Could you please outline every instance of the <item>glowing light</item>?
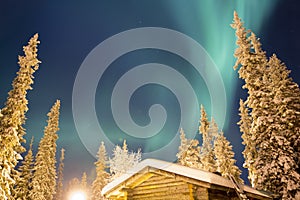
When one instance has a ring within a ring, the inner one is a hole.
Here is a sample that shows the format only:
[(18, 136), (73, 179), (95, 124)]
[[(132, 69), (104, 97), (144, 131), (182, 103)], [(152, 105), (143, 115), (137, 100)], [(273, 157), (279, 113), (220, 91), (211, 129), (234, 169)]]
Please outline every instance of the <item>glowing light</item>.
[(69, 200), (86, 200), (87, 198), (86, 199), (86, 194), (82, 191), (76, 191), (72, 193), (71, 194)]

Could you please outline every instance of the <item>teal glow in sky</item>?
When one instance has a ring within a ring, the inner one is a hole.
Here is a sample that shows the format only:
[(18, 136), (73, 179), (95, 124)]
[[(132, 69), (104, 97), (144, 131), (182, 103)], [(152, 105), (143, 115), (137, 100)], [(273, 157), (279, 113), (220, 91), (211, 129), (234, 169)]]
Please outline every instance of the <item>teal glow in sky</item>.
[[(180, 29), (195, 39), (204, 47), (211, 57), (220, 71), (226, 88), (227, 100), (230, 104), (235, 91), (231, 88), (235, 86), (237, 79), (235, 78), (237, 73), (233, 70), (231, 70), (235, 59), (232, 55), (235, 49), (235, 36), (234, 31), (230, 26), (232, 19), (232, 14), (234, 10), (236, 10), (245, 23), (248, 29), (250, 29), (256, 33), (260, 33), (262, 27), (265, 23), (269, 23), (268, 20), (277, 4), (277, 1), (229, 1), (223, 1), (214, 0), (210, 1), (199, 1), (194, 4), (176, 4), (171, 8), (174, 13), (177, 13), (175, 18), (180, 25)], [(228, 105), (227, 113), (231, 110), (230, 105)], [(207, 74), (210, 75), (210, 69), (207, 69)], [(229, 121), (227, 121), (224, 128), (226, 129)], [(199, 87), (202, 90), (203, 85)], [(217, 120), (218, 124), (221, 123)]]
[[(225, 86), (226, 96), (226, 120), (223, 130), (233, 145), (240, 168), (243, 162), (241, 154), (242, 148), (239, 130), (236, 124), (238, 120), (238, 101), (245, 96), (245, 92), (240, 87), (242, 83), (238, 78), (238, 74), (232, 68), (234, 61), (235, 38), (234, 31), (230, 26), (233, 16), (233, 10), (237, 11), (248, 29), (252, 30), (262, 39), (263, 47), (269, 54), (276, 52), (292, 71), (292, 77), (299, 83), (299, 71), (300, 62), (298, 58), (300, 50), (298, 37), (299, 33), (299, 4), (297, 0), (284, 1), (268, 0), (221, 0), (193, 0), (186, 2), (177, 0), (149, 1), (62, 1), (53, 0), (46, 2), (36, 1), (30, 2), (20, 2), (12, 1), (0, 3), (0, 75), (1, 84), (0, 91), (0, 100), (4, 103), (17, 68), (17, 55), (22, 53), (22, 47), (34, 33), (39, 32), (41, 43), (39, 50), (39, 57), (42, 62), (39, 70), (36, 74), (34, 88), (28, 95), (30, 109), (27, 115), (26, 129), (28, 141), (33, 134), (36, 140), (33, 147), (36, 150), (46, 124), (46, 115), (56, 99), (61, 99), (61, 115), (58, 148), (66, 148), (65, 181), (75, 176), (80, 177), (83, 171), (87, 172), (90, 178), (94, 175), (93, 163), (95, 159), (88, 151), (81, 141), (73, 119), (72, 106), (72, 93), (76, 75), (83, 61), (96, 46), (107, 39), (121, 32), (137, 28), (148, 27), (156, 27), (169, 29), (182, 33), (196, 41), (204, 48), (219, 71)], [(210, 116), (211, 112), (211, 102), (209, 88), (204, 79), (190, 63), (171, 52), (149, 48), (130, 52), (116, 59), (105, 72), (98, 85), (95, 97), (95, 108), (99, 122), (113, 143), (121, 143), (124, 138), (128, 139), (129, 148), (135, 150), (140, 147), (147, 152), (167, 144), (174, 136), (179, 127), (181, 112), (179, 108), (180, 103), (172, 91), (166, 87), (158, 84), (147, 84), (137, 89), (130, 99), (129, 109), (133, 121), (140, 126), (146, 126), (149, 122), (148, 111), (153, 104), (160, 104), (165, 110), (167, 115), (164, 131), (157, 137), (147, 140), (138, 140), (130, 139), (117, 127), (110, 110), (110, 100), (116, 79), (120, 78), (123, 74), (138, 65), (150, 63), (157, 63), (169, 66), (185, 77), (190, 83), (196, 94), (199, 103), (204, 104)], [(211, 68), (207, 67), (202, 72), (212, 80), (216, 77)], [(197, 55), (190, 46), (184, 44), (182, 48), (192, 57)], [(199, 110), (186, 117), (186, 121), (198, 120)], [(91, 121), (88, 117), (80, 122), (83, 128), (88, 128)], [(215, 117), (218, 123), (224, 114), (216, 112)], [(87, 134), (88, 139), (93, 142), (101, 142)], [(191, 130), (187, 129), (187, 135), (194, 135)], [(172, 77), (161, 77), (172, 81)], [(83, 94), (89, 88), (82, 88)], [(174, 156), (177, 152), (168, 152)], [(109, 54), (110, 48), (105, 54)], [(156, 76), (162, 75), (156, 72)], [(244, 172), (243, 177), (248, 176)], [(83, 104), (82, 109), (87, 107)]]

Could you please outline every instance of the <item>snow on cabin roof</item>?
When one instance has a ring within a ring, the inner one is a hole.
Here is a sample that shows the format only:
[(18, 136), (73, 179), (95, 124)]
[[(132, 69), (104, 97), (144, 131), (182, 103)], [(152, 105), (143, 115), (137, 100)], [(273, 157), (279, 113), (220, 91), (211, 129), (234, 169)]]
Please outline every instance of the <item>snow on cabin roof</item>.
[[(202, 170), (197, 169), (184, 166), (177, 164), (155, 159), (146, 159), (141, 162), (136, 166), (130, 170), (129, 170), (124, 174), (106, 185), (102, 190), (102, 195), (107, 194), (105, 193), (110, 192), (122, 184), (135, 175), (149, 167), (152, 168), (187, 177), (193, 179), (208, 183), (231, 188), (235, 189), (233, 183), (229, 180), (219, 175), (209, 172)], [(245, 185), (240, 186), (247, 192), (250, 193), (266, 197), (270, 197), (266, 194)]]

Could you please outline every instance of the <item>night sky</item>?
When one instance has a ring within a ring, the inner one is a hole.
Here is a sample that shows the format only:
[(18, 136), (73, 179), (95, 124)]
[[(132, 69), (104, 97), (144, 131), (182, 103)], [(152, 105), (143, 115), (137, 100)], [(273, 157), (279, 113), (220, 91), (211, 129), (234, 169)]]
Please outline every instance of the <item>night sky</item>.
[[(40, 46), (38, 56), (42, 63), (35, 75), (33, 90), (28, 93), (29, 107), (26, 124), (27, 133), (26, 138), (28, 142), (34, 134), (35, 139), (34, 148), (36, 152), (47, 119), (46, 115), (57, 98), (61, 100), (60, 126), (58, 148), (66, 148), (65, 173), (65, 180), (75, 177), (80, 178), (83, 172), (87, 171), (90, 181), (94, 176), (94, 157), (101, 140), (106, 140), (111, 144), (120, 144), (126, 138), (130, 149), (135, 151), (140, 147), (145, 154), (143, 158), (154, 157), (174, 162), (178, 128), (183, 127), (189, 137), (199, 138), (197, 131), (200, 104), (204, 104), (209, 116), (213, 116), (232, 144), (235, 152), (238, 166), (242, 169), (242, 148), (239, 129), (236, 124), (239, 119), (238, 112), (238, 103), (240, 98), (245, 98), (246, 92), (241, 89), (242, 81), (238, 79), (238, 73), (232, 69), (234, 61), (235, 38), (234, 31), (230, 26), (235, 9), (243, 20), (247, 28), (252, 30), (259, 37), (268, 56), (276, 53), (291, 71), (291, 76), (295, 82), (300, 83), (300, 42), (298, 38), (300, 33), (300, 3), (296, 0), (253, 0), (249, 1), (217, 0), (198, 0), (180, 1), (175, 0), (153, 1), (140, 0), (114, 1), (73, 1), (17, 1), (0, 1), (0, 99), (3, 106), (18, 68), (17, 55), (23, 54), (22, 47), (35, 33), (39, 33)], [(174, 40), (176, 34), (191, 39), (192, 43)], [(202, 61), (199, 66), (194, 67), (192, 60)], [(124, 48), (123, 54), (116, 55), (120, 48)], [(84, 67), (89, 70), (90, 75), (84, 74)], [(110, 156), (112, 146), (108, 145), (107, 149)], [(119, 80), (127, 78), (127, 82), (118, 83)], [(139, 70), (143, 68), (147, 69), (141, 75)], [(248, 176), (243, 169), (243, 179)], [(130, 95), (129, 88), (136, 88)], [(173, 147), (161, 152), (168, 145)], [(124, 108), (129, 114), (121, 114)], [(178, 51), (182, 51), (184, 55), (178, 56)], [(97, 69), (104, 69), (102, 75)], [(114, 56), (111, 63), (107, 59)], [(135, 87), (140, 81), (145, 83)], [(114, 117), (119, 117), (120, 121), (115, 121)], [(98, 125), (93, 124), (95, 117)], [(183, 95), (182, 100), (176, 95)], [(127, 104), (125, 96), (129, 96)], [(94, 91), (89, 85), (95, 86)], [(103, 66), (106, 61), (109, 66)]]

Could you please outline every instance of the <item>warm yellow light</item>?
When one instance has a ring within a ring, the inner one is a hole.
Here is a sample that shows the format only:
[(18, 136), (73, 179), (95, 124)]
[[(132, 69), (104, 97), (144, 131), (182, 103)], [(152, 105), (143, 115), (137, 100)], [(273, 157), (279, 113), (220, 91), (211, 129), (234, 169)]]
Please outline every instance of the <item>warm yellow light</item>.
[(77, 192), (73, 192), (70, 196), (69, 200), (86, 200), (86, 196), (84, 192), (80, 191), (75, 191)]

